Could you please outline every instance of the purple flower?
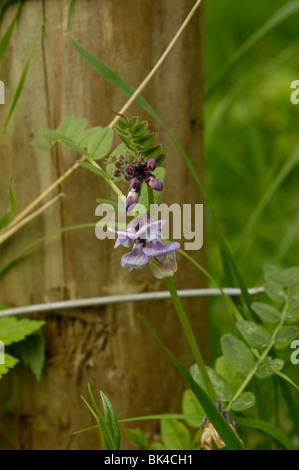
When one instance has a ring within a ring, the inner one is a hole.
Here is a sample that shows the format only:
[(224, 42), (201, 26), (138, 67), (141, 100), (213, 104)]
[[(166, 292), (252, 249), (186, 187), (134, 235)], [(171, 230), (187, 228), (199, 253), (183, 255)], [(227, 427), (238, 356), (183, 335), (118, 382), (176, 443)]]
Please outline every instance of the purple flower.
[(166, 220), (161, 220), (154, 222), (150, 221), (147, 223), (143, 224), (139, 230), (138, 229), (137, 236), (140, 238), (145, 239), (149, 242), (150, 242), (155, 239), (162, 236), (160, 230), (164, 224), (165, 224)]
[[(146, 264), (150, 263), (151, 270), (156, 278), (161, 279), (172, 276), (177, 269), (175, 251), (179, 249), (180, 245), (178, 242), (163, 243), (161, 239), (162, 235), (160, 231), (166, 220), (161, 220), (154, 222), (148, 214), (133, 219), (129, 224), (127, 230), (116, 230), (110, 227), (109, 230), (117, 234), (118, 238), (115, 244), (115, 248), (121, 244), (128, 249), (134, 240), (134, 243), (132, 251), (122, 256), (121, 263), (121, 267), (128, 267), (130, 271), (134, 269), (143, 269)], [(151, 245), (146, 246), (146, 242)]]
[(127, 230), (116, 230), (112, 227), (108, 227), (108, 230), (115, 233), (118, 237), (115, 243), (114, 248), (116, 248), (121, 245), (122, 245), (127, 248), (129, 248), (133, 239), (134, 241), (137, 237), (136, 235), (136, 231), (134, 227), (130, 227), (128, 226)]
[(152, 240), (152, 242), (150, 246), (145, 248), (144, 249), (145, 254), (159, 258), (171, 253), (179, 249), (181, 245), (177, 242), (163, 243), (160, 237)]
[(148, 215), (145, 215), (137, 217), (130, 222), (126, 230), (116, 230), (112, 227), (108, 227), (108, 230), (116, 234), (118, 237), (114, 246), (116, 248), (121, 245), (127, 248), (129, 248), (133, 240), (141, 239), (150, 242), (158, 237), (161, 237), (161, 233), (160, 230), (166, 221), (162, 220), (154, 222), (150, 219)]
[(140, 193), (133, 188), (132, 187), (128, 194), (126, 200), (126, 210), (127, 212), (129, 208), (130, 209), (132, 210), (138, 202)]
[(122, 256), (121, 262), (121, 266), (124, 267), (128, 267), (129, 271), (133, 271), (133, 268), (138, 269), (142, 269), (146, 266), (145, 265), (149, 263), (151, 259), (151, 256), (147, 256), (143, 251), (144, 245), (142, 242), (136, 242), (135, 241), (134, 246), (132, 251)]

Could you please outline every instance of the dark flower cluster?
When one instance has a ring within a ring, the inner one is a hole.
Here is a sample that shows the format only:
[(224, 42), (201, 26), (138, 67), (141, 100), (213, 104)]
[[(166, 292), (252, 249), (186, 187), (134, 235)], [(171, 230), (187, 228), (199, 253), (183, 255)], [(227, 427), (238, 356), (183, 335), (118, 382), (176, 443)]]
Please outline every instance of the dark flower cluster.
[(142, 185), (145, 182), (149, 188), (162, 192), (163, 186), (162, 182), (155, 177), (152, 173), (156, 167), (156, 161), (153, 157), (146, 161), (141, 155), (136, 158), (128, 152), (123, 155), (119, 155), (114, 162), (114, 168), (113, 176), (118, 177), (122, 176), (127, 181), (130, 183), (130, 189), (126, 201), (126, 210), (127, 210), (137, 204), (140, 196)]

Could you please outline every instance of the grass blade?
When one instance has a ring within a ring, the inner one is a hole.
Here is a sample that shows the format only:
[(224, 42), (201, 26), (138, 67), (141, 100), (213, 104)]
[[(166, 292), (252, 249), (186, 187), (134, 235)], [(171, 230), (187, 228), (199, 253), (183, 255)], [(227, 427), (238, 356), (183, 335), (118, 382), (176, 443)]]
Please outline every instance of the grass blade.
[(203, 359), (192, 329), (185, 312), (180, 299), (175, 288), (172, 278), (165, 278), (165, 282), (168, 289), (171, 295), (172, 300), (184, 331), (189, 345), (199, 370), (200, 371), (207, 391), (212, 400), (215, 401), (216, 397), (214, 389), (209, 376)]
[(28, 56), (16, 89), (10, 108), (7, 116), (4, 123), (0, 129), (0, 139), (1, 139), (8, 125), (14, 110), (16, 106), (23, 88), (30, 62), (35, 46), (40, 36), (41, 32), (45, 25), (48, 20), (48, 18), (46, 18), (41, 27), (33, 42), (31, 49)]
[(142, 322), (172, 360), (175, 365), (188, 382), (191, 388), (201, 405), (209, 419), (224, 442), (229, 450), (245, 450), (245, 449), (242, 443), (230, 426), (216, 407), (207, 394), (194, 380), (190, 374), (167, 348), (154, 330), (150, 326), (143, 317), (139, 316)]
[(295, 446), (292, 444), (286, 436), (280, 429), (273, 425), (264, 421), (256, 420), (245, 418), (241, 418), (237, 417), (235, 420), (236, 424), (247, 427), (260, 430), (265, 433), (273, 437), (279, 442), (288, 450), (296, 450)]
[(224, 65), (215, 76), (214, 80), (211, 83), (206, 92), (206, 97), (210, 94), (219, 83), (225, 74), (247, 53), (249, 49), (253, 46), (270, 31), (282, 22), (293, 15), (299, 11), (299, 4), (297, 0), (288, 3), (274, 13), (272, 17), (260, 28), (245, 41), (231, 56)]
[[(17, 4), (16, 11), (14, 16), (11, 22), (6, 31), (2, 37), (0, 41), (0, 62), (4, 55), (9, 43), (12, 34), (14, 29), (15, 24), (17, 20), (22, 4), (23, 3), (19, 0)], [(1, 9), (0, 11), (0, 19), (1, 17)]]
[[(281, 169), (272, 182), (258, 203), (254, 211), (249, 219), (247, 224), (244, 229), (243, 233), (240, 237), (239, 244), (242, 245), (242, 243), (245, 239), (249, 239), (248, 235), (252, 230), (254, 228), (263, 212), (271, 200), (273, 196), (294, 168), (298, 165), (299, 161), (299, 146), (297, 145), (283, 167)], [(243, 246), (242, 252), (244, 256), (245, 251)], [(249, 245), (247, 245), (248, 250)]]

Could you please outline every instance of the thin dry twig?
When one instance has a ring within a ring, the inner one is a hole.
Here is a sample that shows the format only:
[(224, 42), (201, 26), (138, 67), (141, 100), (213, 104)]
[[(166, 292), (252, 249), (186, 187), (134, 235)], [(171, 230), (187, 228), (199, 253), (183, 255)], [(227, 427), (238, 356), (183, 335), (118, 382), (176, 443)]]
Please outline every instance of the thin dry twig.
[(65, 195), (61, 192), (59, 195), (55, 197), (45, 204), (38, 209), (30, 215), (23, 219), (0, 236), (0, 244), (2, 244), (16, 232), (44, 212), (50, 207), (61, 199), (61, 197)]

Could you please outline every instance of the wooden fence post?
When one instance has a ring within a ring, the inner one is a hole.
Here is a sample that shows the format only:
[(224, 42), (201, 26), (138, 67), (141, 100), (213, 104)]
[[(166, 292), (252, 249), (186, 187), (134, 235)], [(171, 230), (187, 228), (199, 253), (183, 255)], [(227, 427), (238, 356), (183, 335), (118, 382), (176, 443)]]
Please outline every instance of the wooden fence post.
[[(47, 321), (44, 330), (47, 360), (42, 380), (38, 383), (24, 365), (19, 365), (0, 381), (0, 448), (29, 449), (96, 449), (99, 445), (98, 431), (93, 431), (76, 436), (72, 432), (94, 424), (92, 417), (80, 398), (80, 394), (87, 396), (87, 383), (91, 384), (97, 398), (101, 389), (109, 397), (119, 418), (165, 412), (180, 412), (182, 392), (188, 386), (164, 353), (140, 322), (136, 314), (142, 313), (180, 360), (187, 366), (191, 365), (192, 357), (171, 301), (155, 301), (50, 313), (37, 316)], [(62, 119), (72, 113), (78, 118), (87, 118), (90, 126), (107, 125), (127, 99), (83, 60), (70, 43), (67, 32), (67, 19), (69, 0), (25, 0), (7, 51), (0, 65), (0, 78), (5, 83), (6, 103), (0, 109), (1, 123), (6, 115), (33, 40), (45, 17), (51, 14), (33, 54), (23, 91), (12, 119), (0, 143), (1, 172), (0, 177), (0, 212), (6, 209), (9, 180), (12, 178), (18, 213), (73, 164), (78, 155), (59, 145), (53, 154), (30, 146), (34, 127), (56, 128)], [(125, 293), (165, 290), (165, 282), (154, 279), (149, 269), (129, 273), (120, 267), (122, 249), (114, 250), (112, 240), (98, 241), (92, 229), (79, 229), (55, 236), (33, 250), (0, 279), (0, 301), (16, 306), (49, 301)], [(159, 58), (194, 4), (193, 0), (81, 0), (76, 3), (71, 28), (74, 37), (136, 88)], [(203, 177), (202, 126), (202, 80), (203, 11), (201, 7), (158, 73), (147, 87), (143, 94), (169, 127), (191, 159), (199, 174)], [(61, 227), (97, 221), (95, 216), (96, 198), (114, 198), (113, 193), (98, 177), (80, 167), (53, 195), (64, 192), (64, 198), (44, 214), (32, 222), (1, 247), (1, 264), (35, 240)], [(158, 139), (167, 153), (165, 189), (162, 201), (168, 203), (202, 203), (202, 198), (187, 168), (166, 133), (136, 104), (126, 114), (148, 120), (150, 129), (158, 133)], [(207, 313), (204, 301), (196, 299), (183, 300), (203, 353), (207, 356)], [(197, 269), (179, 255), (178, 260), (179, 268), (174, 279), (177, 288), (204, 287), (205, 280)], [(0, 28), (1, 37), (13, 16), (16, 7), (13, 2), (6, 8)], [(157, 423), (146, 422), (139, 425), (152, 435), (159, 430)], [(204, 264), (204, 248), (195, 254), (197, 260)], [(124, 440), (122, 448), (129, 446)]]

